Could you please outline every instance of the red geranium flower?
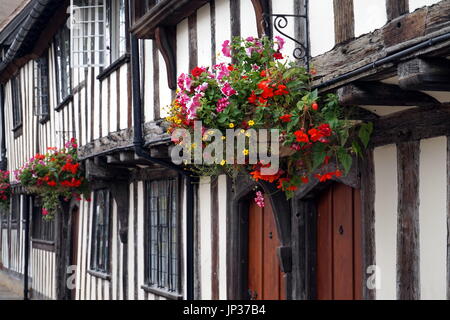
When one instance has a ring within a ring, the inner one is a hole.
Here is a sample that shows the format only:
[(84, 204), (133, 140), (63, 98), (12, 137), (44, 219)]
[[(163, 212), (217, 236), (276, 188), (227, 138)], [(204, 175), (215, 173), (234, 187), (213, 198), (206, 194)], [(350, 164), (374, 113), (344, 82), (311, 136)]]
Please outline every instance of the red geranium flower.
[(307, 134), (302, 130), (297, 130), (299, 131), (294, 132), (294, 134), (296, 137), (297, 142), (308, 143), (309, 143), (309, 138)]
[(204, 69), (199, 67), (195, 67), (191, 72), (194, 77), (198, 77), (205, 71)]
[(248, 100), (251, 104), (255, 104), (257, 99), (257, 97), (254, 91), (253, 90), (251, 95), (248, 99)]
[(286, 86), (284, 85), (278, 85), (278, 89), (273, 93), (277, 96), (284, 95), (289, 93), (289, 91), (288, 91)]
[(281, 115), (280, 120), (282, 120), (282, 122), (287, 123), (291, 121), (292, 116), (291, 114), (287, 114), (282, 116)]
[(277, 53), (274, 53), (273, 57), (278, 60), (283, 59), (283, 55), (279, 52), (275, 52)]

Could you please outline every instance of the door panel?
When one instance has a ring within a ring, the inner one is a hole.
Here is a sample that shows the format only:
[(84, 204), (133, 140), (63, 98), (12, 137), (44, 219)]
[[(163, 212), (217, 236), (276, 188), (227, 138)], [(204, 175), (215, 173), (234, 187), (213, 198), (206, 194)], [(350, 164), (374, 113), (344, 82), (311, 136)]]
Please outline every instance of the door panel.
[[(70, 265), (76, 266), (78, 263), (78, 246), (79, 224), (79, 209), (75, 208), (72, 212), (71, 238), (71, 248)], [(72, 300), (76, 300), (76, 296), (77, 288), (73, 288), (71, 291), (71, 298)]]
[(361, 221), (360, 212), (360, 196), (358, 191), (341, 184), (334, 184), (319, 198), (318, 209), (317, 254), (317, 298), (328, 300), (334, 299), (339, 300), (361, 299), (362, 284), (361, 279), (362, 275), (361, 258), (361, 240), (360, 225)]
[(277, 249), (280, 244), (273, 212), (270, 202), (266, 201), (265, 208), (260, 208), (251, 200), (249, 211), (249, 232), (248, 247), (249, 251), (248, 258), (248, 287), (251, 299), (262, 300), (282, 300), (286, 298), (285, 289), (284, 276), (281, 271), (277, 254)]

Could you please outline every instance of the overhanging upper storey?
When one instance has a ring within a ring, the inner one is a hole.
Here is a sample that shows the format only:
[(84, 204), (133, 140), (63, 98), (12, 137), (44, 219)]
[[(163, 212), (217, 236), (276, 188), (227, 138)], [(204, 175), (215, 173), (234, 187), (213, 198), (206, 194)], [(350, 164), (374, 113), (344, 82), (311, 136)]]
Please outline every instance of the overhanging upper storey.
[(16, 73), (17, 70), (27, 62), (40, 56), (48, 46), (57, 30), (64, 24), (68, 17), (66, 12), (69, 4), (69, 0), (32, 0), (24, 7), (20, 13), (6, 25), (3, 28), (0, 32), (0, 47), (4, 50), (4, 54), (3, 58), (0, 62), (0, 83), (3, 83)]
[(190, 15), (196, 10), (208, 2), (210, 0), (148, 0), (144, 1), (138, 0), (132, 0), (132, 26), (131, 30), (139, 38), (150, 38), (154, 39), (156, 28), (160, 26), (170, 27), (171, 26), (175, 26), (182, 20)]

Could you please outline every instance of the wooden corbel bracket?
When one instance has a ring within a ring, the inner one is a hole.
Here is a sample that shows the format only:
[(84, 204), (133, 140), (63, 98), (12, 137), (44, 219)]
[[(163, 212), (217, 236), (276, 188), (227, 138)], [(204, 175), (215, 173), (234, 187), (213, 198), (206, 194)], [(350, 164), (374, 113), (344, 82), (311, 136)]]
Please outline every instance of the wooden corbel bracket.
[(161, 53), (165, 61), (167, 72), (168, 82), (169, 89), (176, 90), (176, 79), (177, 75), (176, 64), (176, 31), (175, 27), (171, 26), (160, 26), (155, 29), (155, 42), (156, 46)]

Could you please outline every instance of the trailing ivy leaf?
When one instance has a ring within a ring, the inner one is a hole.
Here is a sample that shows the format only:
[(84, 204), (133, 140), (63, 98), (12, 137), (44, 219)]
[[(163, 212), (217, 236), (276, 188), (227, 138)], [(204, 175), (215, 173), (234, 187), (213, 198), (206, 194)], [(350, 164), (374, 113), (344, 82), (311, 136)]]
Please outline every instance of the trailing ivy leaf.
[(371, 122), (367, 123), (363, 123), (360, 128), (359, 133), (359, 137), (363, 144), (366, 149), (368, 145), (373, 131), (373, 123)]
[(323, 144), (315, 144), (313, 148), (313, 171), (317, 169), (320, 165), (322, 165), (324, 161), (327, 154), (325, 150), (325, 147), (327, 147)]
[(283, 79), (285, 79), (292, 78), (295, 74), (300, 72), (301, 71), (300, 68), (292, 68), (288, 70), (283, 74)]
[(346, 143), (349, 137), (349, 131), (347, 130), (341, 130), (340, 132), (341, 146), (344, 146)]
[(352, 144), (352, 149), (354, 153), (361, 157), (362, 157), (362, 149), (360, 145), (357, 141), (353, 141)]
[(340, 148), (337, 153), (339, 162), (340, 162), (344, 169), (346, 175), (350, 171), (352, 164), (352, 157), (348, 154), (344, 148)]
[(290, 121), (287, 127), (287, 131), (289, 132), (293, 130), (292, 129), (296, 127), (298, 124), (300, 118), (297, 116), (293, 116), (291, 122)]

